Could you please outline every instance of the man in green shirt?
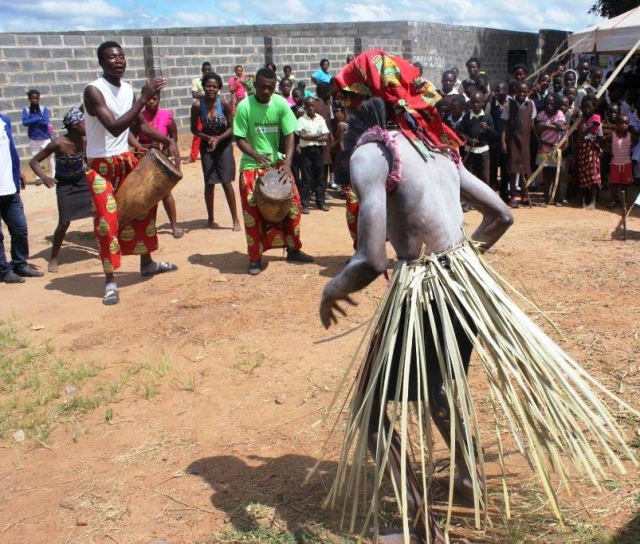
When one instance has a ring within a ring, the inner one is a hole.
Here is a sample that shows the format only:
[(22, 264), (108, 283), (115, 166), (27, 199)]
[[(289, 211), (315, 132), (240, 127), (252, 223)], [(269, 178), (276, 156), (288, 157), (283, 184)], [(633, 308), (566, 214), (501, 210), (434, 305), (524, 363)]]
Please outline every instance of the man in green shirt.
[[(248, 273), (257, 276), (261, 271), (261, 260), (263, 252), (272, 248), (287, 247), (287, 261), (309, 263), (314, 259), (301, 251), (302, 244), (300, 238), (301, 203), (297, 189), (293, 181), (291, 166), (294, 150), (294, 132), (297, 128), (297, 120), (286, 100), (275, 93), (276, 85), (276, 75), (271, 69), (263, 68), (256, 73), (255, 85), (256, 93), (238, 104), (233, 125), (233, 134), (238, 147), (243, 153), (240, 163), (240, 191), (250, 263)], [(258, 178), (263, 175), (268, 167), (278, 167), (282, 178), (292, 184), (293, 198), (291, 209), (283, 221), (276, 225), (267, 222), (259, 213), (254, 189)], [(284, 143), (284, 156), (280, 151), (281, 139)]]

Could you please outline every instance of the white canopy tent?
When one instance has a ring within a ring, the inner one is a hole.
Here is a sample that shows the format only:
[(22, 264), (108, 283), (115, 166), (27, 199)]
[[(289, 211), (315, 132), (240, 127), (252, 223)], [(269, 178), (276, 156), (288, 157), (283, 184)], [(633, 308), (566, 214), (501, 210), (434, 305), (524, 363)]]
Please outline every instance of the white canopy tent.
[(588, 52), (615, 53), (625, 54), (636, 47), (636, 43), (640, 36), (640, 6), (616, 17), (571, 34), (568, 38), (568, 45), (574, 55)]

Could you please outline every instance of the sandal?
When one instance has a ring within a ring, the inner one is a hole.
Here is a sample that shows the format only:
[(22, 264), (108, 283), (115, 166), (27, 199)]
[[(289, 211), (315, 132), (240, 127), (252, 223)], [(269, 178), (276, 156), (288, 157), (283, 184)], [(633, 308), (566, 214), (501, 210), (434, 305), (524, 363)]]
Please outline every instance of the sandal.
[(175, 264), (167, 262), (157, 262), (152, 264), (156, 266), (151, 269), (147, 270), (141, 270), (142, 277), (150, 277), (159, 274), (167, 272), (171, 272), (176, 270), (179, 268)]
[(519, 208), (519, 205), (516, 199), (512, 199), (508, 202), (508, 206), (513, 209), (515, 209)]
[(119, 294), (118, 289), (107, 289), (102, 301), (104, 305), (114, 305), (119, 303)]

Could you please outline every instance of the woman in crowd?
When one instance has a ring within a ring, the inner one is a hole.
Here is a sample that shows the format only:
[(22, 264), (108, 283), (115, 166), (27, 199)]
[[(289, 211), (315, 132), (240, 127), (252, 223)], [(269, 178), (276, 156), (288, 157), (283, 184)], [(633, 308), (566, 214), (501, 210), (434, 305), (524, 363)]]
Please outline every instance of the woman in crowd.
[[(191, 108), (191, 132), (201, 138), (201, 161), (205, 185), (204, 195), (207, 212), (207, 222), (205, 228), (210, 229), (215, 228), (214, 215), (214, 193), (215, 185), (221, 183), (231, 212), (233, 224), (233, 230), (237, 232), (241, 231), (241, 226), (238, 218), (235, 194), (233, 186), (236, 173), (236, 168), (232, 143), (233, 109), (231, 103), (222, 98), (220, 92), (222, 88), (222, 80), (220, 76), (212, 72), (203, 76), (202, 81), (205, 94), (204, 98), (195, 100)], [(202, 123), (202, 132), (198, 132), (197, 127), (198, 117)]]
[[(56, 192), (59, 220), (53, 238), (53, 244), (48, 268), (48, 272), (55, 273), (59, 271), (58, 256), (68, 228), (71, 221), (92, 217), (92, 200), (85, 172), (85, 149), (84, 138), (85, 134), (84, 115), (77, 107), (72, 107), (63, 119), (63, 125), (67, 132), (50, 143), (32, 158), (29, 165), (37, 177), (41, 179), (47, 188), (56, 187)], [(39, 163), (50, 157), (55, 158), (55, 177), (48, 176), (42, 169)]]

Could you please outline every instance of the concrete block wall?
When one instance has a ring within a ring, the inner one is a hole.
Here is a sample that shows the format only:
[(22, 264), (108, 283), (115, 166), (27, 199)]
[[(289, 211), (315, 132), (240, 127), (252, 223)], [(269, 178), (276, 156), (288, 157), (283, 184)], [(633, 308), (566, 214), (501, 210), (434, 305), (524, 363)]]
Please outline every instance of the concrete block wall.
[(0, 33), (0, 110), (11, 117), (20, 153), (23, 158), (28, 158), (28, 141), (25, 128), (21, 124), (21, 110), (28, 104), (26, 90), (35, 86), (41, 91), (43, 104), (51, 108), (55, 127), (59, 132), (62, 117), (69, 108), (80, 103), (84, 87), (102, 73), (96, 57), (96, 47), (105, 40), (113, 40), (122, 44), (129, 62), (125, 78), (138, 93), (145, 80), (143, 37), (150, 36), (155, 70), (168, 78), (168, 85), (163, 94), (163, 106), (174, 110), (179, 131), (189, 139), (189, 111), (192, 101), (190, 90), (192, 79), (200, 75), (200, 64), (207, 59), (226, 84), (236, 64), (242, 64), (247, 72), (254, 72), (268, 61), (275, 62), (280, 73), (285, 64), (291, 64), (296, 78), (306, 80), (311, 89), (310, 74), (317, 69), (320, 58), (329, 58), (334, 73), (343, 66), (347, 53), (357, 54), (370, 48), (379, 48), (423, 64), (425, 76), (438, 85), (442, 71), (456, 64), (463, 75), (467, 75), (464, 63), (471, 55), (480, 56), (492, 82), (507, 77), (507, 49), (526, 49), (532, 69), (551, 56), (567, 33), (545, 30), (538, 34), (404, 21), (365, 23), (327, 23), (292, 25), (266, 25), (109, 31), (77, 31), (65, 33)]
[(284, 65), (290, 65), (295, 78), (306, 82), (309, 88), (315, 87), (311, 81), (311, 74), (319, 69), (319, 63), (321, 59), (326, 58), (330, 61), (330, 72), (335, 73), (344, 65), (347, 54), (353, 53), (354, 42), (352, 38), (320, 37), (311, 42), (306, 37), (273, 37), (273, 61), (278, 70), (278, 75), (282, 77), (282, 69)]

